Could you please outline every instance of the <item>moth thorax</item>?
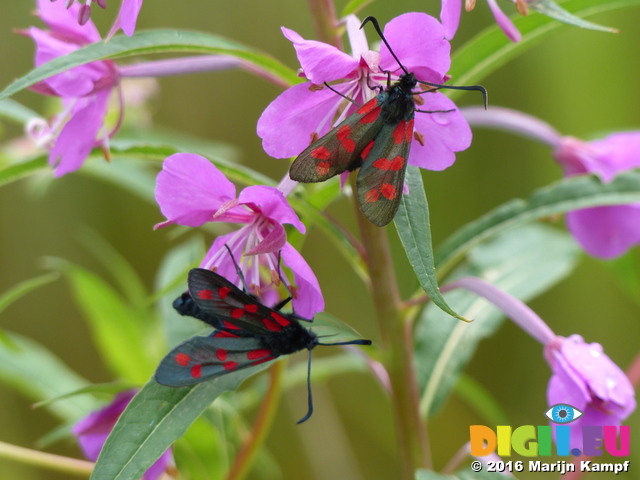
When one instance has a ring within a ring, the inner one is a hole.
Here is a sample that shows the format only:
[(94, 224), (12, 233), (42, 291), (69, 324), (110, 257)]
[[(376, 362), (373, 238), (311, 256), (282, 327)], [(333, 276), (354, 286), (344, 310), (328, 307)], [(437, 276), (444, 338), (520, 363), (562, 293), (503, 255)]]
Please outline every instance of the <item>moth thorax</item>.
[(311, 349), (317, 345), (317, 337), (314, 333), (301, 325), (297, 322), (292, 322), (283, 329), (273, 334), (261, 337), (262, 342), (264, 343), (265, 347), (271, 350), (274, 356), (290, 354), (305, 349)]

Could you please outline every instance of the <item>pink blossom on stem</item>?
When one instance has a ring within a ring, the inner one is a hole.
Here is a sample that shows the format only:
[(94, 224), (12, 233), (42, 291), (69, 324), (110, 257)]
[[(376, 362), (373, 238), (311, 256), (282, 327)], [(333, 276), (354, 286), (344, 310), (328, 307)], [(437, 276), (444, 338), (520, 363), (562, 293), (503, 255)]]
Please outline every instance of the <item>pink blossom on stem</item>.
[[(235, 186), (207, 159), (196, 154), (180, 153), (167, 157), (157, 178), (155, 195), (161, 210), (167, 221), (155, 226), (159, 228), (173, 223), (187, 226), (196, 227), (208, 222), (223, 222), (245, 224), (240, 229), (217, 238), (201, 263), (202, 268), (212, 269), (240, 287), (242, 286), (225, 245), (229, 247), (235, 259), (239, 264), (249, 288), (265, 300), (264, 295), (279, 281), (278, 268), (279, 254), (283, 264), (292, 270), (296, 287), (283, 274), (283, 279), (293, 294), (293, 306), (297, 314), (305, 318), (312, 318), (314, 314), (324, 309), (324, 301), (315, 275), (304, 259), (286, 240), (286, 234), (283, 224), (291, 224), (303, 234), (306, 229), (291, 207), (280, 189), (268, 186), (250, 186), (241, 191), (237, 198)], [(271, 278), (265, 283), (260, 274), (260, 265), (266, 266), (271, 272)]]
[[(605, 184), (611, 181), (619, 174), (640, 167), (640, 131), (614, 133), (604, 138), (587, 142), (570, 136), (563, 136), (552, 127), (541, 120), (521, 112), (499, 107), (493, 107), (487, 111), (468, 106), (461, 111), (472, 126), (484, 126), (507, 130), (547, 144), (553, 149), (553, 157), (561, 167), (566, 177), (587, 174), (597, 175)], [(577, 210), (567, 213), (566, 218), (568, 229), (586, 252), (599, 258), (610, 259), (622, 255), (632, 246), (640, 244), (640, 202), (630, 204), (595, 207)]]
[(583, 415), (571, 424), (571, 448), (583, 448), (581, 425), (601, 426), (608, 425), (618, 426), (635, 410), (636, 404), (634, 389), (626, 375), (603, 351), (598, 343), (588, 344), (578, 335), (572, 335), (567, 338), (556, 336), (543, 320), (524, 303), (484, 280), (473, 277), (463, 277), (442, 288), (443, 292), (458, 288), (464, 288), (490, 301), (526, 332), (544, 345), (544, 355), (553, 372), (547, 388), (547, 399), (549, 406), (560, 404), (567, 404), (582, 411)]
[[(38, 129), (28, 127), (28, 131), (37, 132), (37, 141), (50, 149), (49, 163), (55, 168), (55, 175), (60, 176), (79, 169), (95, 146), (106, 144), (108, 137), (114, 133), (105, 131), (104, 122), (111, 93), (114, 88), (118, 87), (119, 73), (115, 63), (105, 60), (78, 66), (44, 80), (34, 85), (31, 89), (43, 94), (61, 97), (64, 107), (63, 111), (54, 118), (50, 126), (39, 125)], [(60, 8), (49, 0), (38, 0), (38, 15), (50, 29), (46, 31), (33, 27), (23, 33), (31, 37), (36, 43), (35, 65), (38, 67), (55, 58), (66, 55), (88, 44), (100, 41), (100, 37), (92, 22), (88, 21), (83, 27), (74, 21), (80, 7), (76, 3), (67, 10)]]
[[(445, 31), (445, 38), (452, 39), (457, 31), (460, 21), (462, 0), (442, 0), (440, 17)], [(522, 36), (513, 23), (508, 17), (500, 8), (495, 0), (486, 0), (488, 4), (496, 22), (510, 40), (514, 42), (520, 41)], [(525, 14), (527, 10), (526, 2), (530, 0), (515, 0), (518, 11)], [(466, 0), (465, 5), (467, 11), (471, 11), (475, 6), (475, 0)]]
[[(119, 393), (109, 405), (101, 409), (91, 413), (82, 419), (72, 428), (72, 432), (77, 438), (81, 449), (86, 458), (92, 461), (96, 461), (102, 448), (118, 419), (138, 390), (133, 389)], [(169, 467), (173, 466), (173, 458), (170, 448), (160, 456), (160, 458), (144, 473), (143, 480), (154, 480), (160, 477)]]
[[(304, 39), (294, 31), (283, 27), (283, 33), (293, 44), (302, 68), (302, 74), (310, 81), (290, 87), (267, 107), (258, 121), (257, 133), (263, 140), (263, 147), (268, 154), (277, 158), (294, 157), (307, 147), (312, 139), (323, 135), (358, 108), (350, 103), (338, 114), (346, 100), (322, 85), (326, 82), (343, 81), (331, 84), (335, 90), (361, 104), (373, 98), (377, 92), (373, 87), (388, 85), (386, 71), (391, 71), (391, 82), (395, 81), (403, 72), (383, 43), (379, 52), (369, 50), (364, 31), (359, 29), (360, 21), (352, 15), (345, 20), (352, 51), (350, 55), (322, 42)], [(408, 13), (392, 19), (384, 28), (384, 34), (403, 65), (420, 80), (441, 84), (448, 80), (446, 73), (450, 66), (450, 45), (444, 38), (444, 30), (437, 20), (423, 13)], [(454, 110), (447, 113), (428, 114), (417, 113), (415, 119), (415, 131), (424, 137), (424, 145), (414, 138), (410, 151), (409, 163), (426, 169), (443, 170), (455, 162), (455, 152), (468, 148), (471, 141), (471, 129), (452, 101), (440, 92), (435, 91), (421, 96), (426, 102), (419, 108), (425, 110)]]

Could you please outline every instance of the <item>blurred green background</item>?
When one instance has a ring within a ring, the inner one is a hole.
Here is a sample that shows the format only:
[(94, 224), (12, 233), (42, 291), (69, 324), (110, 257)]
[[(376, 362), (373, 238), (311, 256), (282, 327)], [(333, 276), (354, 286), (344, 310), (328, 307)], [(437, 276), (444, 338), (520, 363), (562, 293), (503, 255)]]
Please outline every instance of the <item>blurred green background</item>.
[[(561, 133), (588, 138), (603, 132), (640, 128), (640, 97), (637, 93), (640, 65), (637, 61), (639, 9), (597, 15), (589, 19), (621, 30), (615, 35), (566, 27), (480, 82), (488, 89), (490, 104), (520, 109), (552, 123)], [(77, 239), (86, 226), (103, 236), (132, 263), (151, 288), (161, 257), (173, 244), (170, 231), (152, 231), (152, 226), (163, 219), (157, 208), (124, 191), (80, 174), (71, 174), (51, 182), (39, 177), (0, 188), (0, 291), (42, 273), (43, 256), (59, 256), (104, 274), (103, 268)], [(361, 375), (335, 379), (314, 389), (317, 410), (312, 420), (300, 427), (294, 424), (307, 407), (304, 389), (286, 393), (266, 445), (282, 468), (282, 478), (335, 479), (393, 479), (398, 467), (389, 400), (373, 380)], [(456, 164), (446, 171), (425, 173), (435, 246), (462, 225), (513, 197), (527, 197), (533, 190), (561, 177), (546, 147), (500, 132), (477, 130), (470, 150), (458, 154)], [(289, 162), (269, 158), (262, 150), (254, 129), (261, 112), (281, 90), (241, 70), (160, 79), (160, 93), (152, 102), (153, 123), (209, 139), (226, 142), (238, 148), (242, 162), (278, 180), (284, 175)], [(559, 335), (582, 334), (586, 341), (602, 343), (606, 352), (623, 370), (638, 352), (640, 292), (627, 292), (620, 282), (616, 267), (639, 267), (637, 250), (614, 264), (585, 257), (572, 276), (530, 304)], [(144, 3), (137, 27), (193, 29), (219, 34), (265, 50), (294, 69), (298, 67), (292, 45), (280, 33), (282, 24), (309, 38), (315, 37), (305, 1), (255, 1), (233, 2), (153, 0)], [(508, 321), (496, 336), (483, 342), (467, 371), (502, 403), (513, 425), (544, 424), (545, 394), (549, 373), (539, 345)], [(2, 313), (0, 326), (40, 341), (91, 382), (112, 380), (94, 350), (87, 328), (71, 300), (67, 284), (60, 280), (33, 293)], [(320, 280), (329, 312), (347, 321), (367, 338), (378, 338), (367, 290), (318, 232), (312, 232), (303, 252)], [(25, 0), (4, 8), (0, 21), (0, 87), (32, 69), (34, 47), (31, 40), (12, 33), (12, 29), (42, 24), (30, 14), (35, 4)], [(0, 441), (31, 447), (57, 424), (44, 410), (34, 410), (24, 398), (0, 384)], [(430, 423), (436, 467), (441, 467), (468, 438), (468, 425), (479, 421), (470, 409), (454, 396)], [(437, 17), (441, 3), (433, 1), (378, 2), (366, 7), (361, 16), (376, 15), (382, 24), (406, 11), (424, 11)], [(460, 31), (452, 43), (453, 50), (494, 21), (485, 3), (480, 1), (472, 13), (463, 13)], [(60, 479), (68, 477), (0, 460), (2, 479)], [(393, 230), (389, 228), (403, 293), (410, 294), (416, 284)], [(111, 0), (107, 12), (94, 7), (92, 17), (102, 34), (106, 33), (119, 5)], [(344, 224), (355, 231), (353, 215), (344, 197), (329, 209)], [(44, 111), (43, 97), (24, 91), (14, 98), (38, 111)], [(75, 456), (80, 455), (73, 442), (51, 446), (50, 451)], [(640, 443), (640, 421), (637, 414), (628, 422), (632, 427), (632, 446)], [(15, 125), (3, 124), (2, 141), (21, 135)], [(464, 95), (460, 104), (478, 104), (477, 95)], [(513, 12), (510, 2), (503, 2), (506, 11)], [(304, 354), (292, 361), (306, 361)]]

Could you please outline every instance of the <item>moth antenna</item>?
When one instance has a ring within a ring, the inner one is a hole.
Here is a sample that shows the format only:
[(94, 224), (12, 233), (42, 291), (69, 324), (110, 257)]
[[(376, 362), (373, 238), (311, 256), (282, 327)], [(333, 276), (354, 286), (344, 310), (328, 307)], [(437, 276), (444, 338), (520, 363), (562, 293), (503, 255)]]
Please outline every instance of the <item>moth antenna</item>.
[(358, 339), (354, 340), (342, 342), (332, 343), (321, 343), (319, 342), (316, 344), (326, 346), (347, 345), (371, 345), (372, 341), (371, 340), (363, 339)]
[(389, 51), (400, 67), (405, 73), (405, 74), (409, 74), (408, 70), (402, 65), (398, 58), (393, 51), (390, 46), (383, 34), (378, 22), (376, 18), (372, 16), (369, 16), (365, 18), (360, 27), (361, 30), (367, 22), (371, 22), (381, 39), (387, 47)]
[(326, 82), (324, 82), (324, 85), (332, 91), (338, 95), (342, 97), (352, 103), (358, 107), (361, 107), (361, 105), (356, 102), (352, 99), (334, 89), (333, 87)]
[[(466, 86), (448, 85), (438, 84), (419, 80), (415, 80), (419, 83), (439, 88), (459, 90), (471, 90), (480, 91), (483, 96), (483, 103), (486, 111), (488, 104), (488, 95), (487, 91), (484, 86), (478, 85)], [(429, 93), (429, 90), (423, 92), (418, 92), (415, 94)]]
[(227, 244), (224, 244), (224, 246), (227, 250), (228, 251), (235, 268), (236, 272), (240, 279), (242, 283), (244, 292), (249, 294), (249, 290), (245, 280), (245, 278), (239, 266), (234, 257), (230, 248)]
[(308, 411), (306, 415), (296, 423), (300, 424), (304, 422), (310, 418), (313, 412), (313, 403), (311, 387), (311, 382), (310, 378), (311, 370), (311, 365), (312, 351), (313, 350), (309, 349), (308, 364), (307, 386), (308, 390)]

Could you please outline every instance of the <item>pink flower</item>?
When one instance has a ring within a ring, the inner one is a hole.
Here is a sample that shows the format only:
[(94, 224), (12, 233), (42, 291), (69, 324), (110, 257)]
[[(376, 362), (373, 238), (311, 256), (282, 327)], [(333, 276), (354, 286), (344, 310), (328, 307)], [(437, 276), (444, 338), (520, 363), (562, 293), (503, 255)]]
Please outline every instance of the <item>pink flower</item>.
[[(96, 461), (103, 446), (118, 419), (137, 392), (135, 389), (119, 393), (109, 405), (101, 409), (91, 413), (82, 419), (72, 428), (72, 432), (77, 438), (81, 449), (86, 458), (92, 461)], [(143, 480), (154, 480), (161, 476), (167, 469), (168, 467), (173, 465), (173, 458), (170, 448), (162, 454), (162, 456), (144, 473)]]
[[(268, 154), (277, 158), (295, 157), (309, 145), (312, 138), (323, 135), (358, 108), (351, 103), (336, 117), (338, 110), (346, 101), (328, 88), (311, 88), (310, 84), (321, 86), (325, 82), (343, 81), (331, 87), (362, 105), (378, 93), (371, 87), (387, 85), (387, 75), (382, 71), (391, 71), (391, 81), (397, 80), (402, 71), (383, 43), (379, 53), (369, 50), (363, 30), (359, 30), (360, 22), (355, 16), (349, 16), (345, 21), (353, 55), (349, 55), (332, 46), (317, 41), (305, 40), (297, 33), (283, 27), (283, 33), (294, 45), (304, 76), (310, 81), (290, 87), (269, 105), (258, 121), (257, 132), (263, 140), (263, 147)], [(441, 84), (447, 80), (446, 73), (450, 65), (450, 45), (444, 38), (444, 30), (437, 20), (423, 13), (408, 13), (391, 20), (385, 27), (384, 34), (403, 65), (420, 80)], [(455, 162), (455, 152), (469, 148), (471, 140), (470, 128), (452, 101), (438, 91), (421, 96), (426, 101), (421, 110), (455, 110), (451, 112), (434, 114), (416, 113), (415, 131), (424, 137), (424, 145), (413, 139), (409, 157), (409, 164), (433, 170), (443, 170)]]
[[(440, 17), (445, 31), (445, 37), (449, 40), (453, 38), (458, 28), (461, 14), (461, 8), (462, 0), (442, 0)], [(486, 0), (498, 25), (512, 42), (517, 42), (523, 37), (508, 17), (500, 8), (495, 0)], [(526, 13), (527, 8), (526, 5), (526, 0), (516, 0), (515, 2), (519, 11)], [(466, 0), (466, 7), (467, 11), (473, 10), (475, 4), (475, 0)]]
[[(246, 224), (238, 230), (217, 238), (201, 264), (202, 268), (212, 269), (240, 287), (242, 286), (225, 245), (229, 247), (235, 259), (240, 265), (248, 286), (256, 293), (263, 296), (273, 283), (278, 283), (278, 253), (280, 252), (282, 263), (292, 270), (297, 289), (289, 285), (293, 295), (293, 306), (297, 314), (305, 318), (313, 318), (314, 314), (324, 309), (324, 301), (315, 275), (304, 259), (286, 240), (286, 233), (282, 224), (290, 224), (304, 234), (305, 228), (279, 189), (267, 186), (251, 186), (246, 188), (236, 197), (235, 186), (206, 158), (194, 154), (180, 153), (167, 157), (157, 178), (156, 189), (156, 199), (167, 221), (155, 226), (159, 228), (173, 223), (194, 227), (200, 226), (207, 222), (225, 222)], [(259, 266), (266, 265), (271, 271), (271, 279), (265, 284), (260, 275)], [(284, 276), (285, 284), (290, 285), (289, 280)]]
[[(122, 0), (121, 6), (117, 17), (108, 36), (110, 39), (121, 27), (126, 36), (132, 36), (135, 30), (138, 15), (142, 5), (143, 0)], [(84, 5), (80, 0), (76, 9), (77, 13), (77, 21), (79, 25), (84, 25), (88, 23), (90, 19), (92, 2), (98, 3), (101, 8), (106, 9), (107, 5), (106, 0), (85, 0)], [(67, 9), (74, 4), (74, 0), (65, 0), (64, 5), (63, 2), (59, 2), (58, 7)], [(57, 0), (50, 0), (54, 2)]]
[(573, 335), (567, 338), (557, 337), (545, 347), (545, 355), (553, 371), (547, 390), (548, 405), (567, 404), (580, 410), (584, 414), (571, 425), (571, 447), (583, 447), (581, 425), (600, 426), (608, 425), (619, 426), (635, 409), (636, 403), (634, 390), (627, 376), (611, 360), (602, 350), (601, 344), (586, 344), (580, 335)]
[[(32, 89), (42, 94), (62, 97), (64, 110), (54, 118), (51, 125), (38, 125), (38, 130), (28, 128), (41, 144), (51, 148), (49, 162), (55, 169), (55, 175), (60, 176), (79, 169), (95, 146), (106, 143), (108, 136), (114, 134), (105, 132), (104, 122), (112, 89), (118, 85), (119, 79), (118, 69), (113, 62), (105, 60), (78, 66), (33, 85)], [(92, 22), (88, 21), (83, 27), (74, 22), (79, 6), (74, 4), (69, 10), (61, 9), (49, 0), (38, 0), (38, 14), (51, 30), (45, 31), (32, 27), (24, 33), (33, 38), (36, 44), (36, 53), (35, 62), (36, 68), (53, 59), (70, 53), (85, 45), (100, 41), (100, 37)]]
[[(589, 254), (606, 259), (614, 258), (624, 253), (631, 247), (640, 243), (640, 202), (635, 204), (596, 207), (574, 211), (567, 214), (567, 226), (576, 239)], [(585, 142), (572, 137), (562, 137), (553, 153), (555, 158), (562, 167), (566, 176), (590, 173), (598, 175), (605, 182), (609, 182), (618, 174), (627, 170), (640, 167), (640, 132), (626, 132), (611, 135), (601, 140)]]

